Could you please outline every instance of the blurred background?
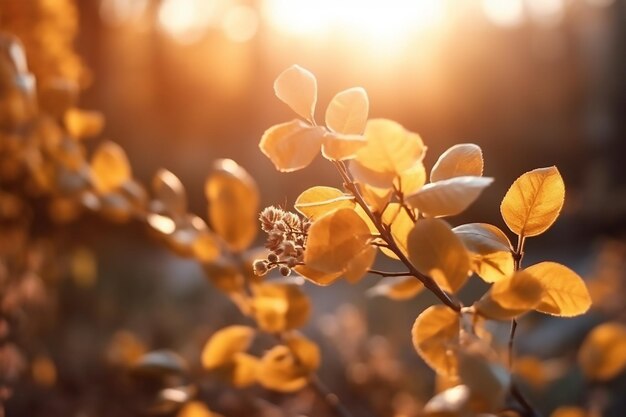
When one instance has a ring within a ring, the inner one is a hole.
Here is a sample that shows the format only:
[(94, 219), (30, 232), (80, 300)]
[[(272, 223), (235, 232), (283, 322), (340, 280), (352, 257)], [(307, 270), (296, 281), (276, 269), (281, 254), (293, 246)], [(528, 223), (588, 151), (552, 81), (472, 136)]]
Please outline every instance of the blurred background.
[[(590, 279), (601, 273), (624, 278), (626, 207), (626, 1), (614, 0), (240, 0), (77, 0), (62, 13), (85, 68), (71, 73), (83, 86), (80, 107), (102, 111), (107, 121), (103, 137), (116, 141), (127, 151), (136, 177), (147, 183), (161, 166), (174, 172), (187, 188), (192, 211), (205, 217), (204, 181), (215, 158), (232, 158), (248, 170), (258, 183), (264, 205), (279, 204), (290, 207), (300, 192), (312, 185), (341, 185), (332, 165), (319, 158), (307, 170), (280, 175), (257, 148), (262, 132), (273, 124), (294, 118), (290, 110), (273, 95), (273, 78), (293, 63), (311, 70), (318, 78), (319, 94), (317, 117), (322, 120), (326, 104), (338, 90), (363, 85), (371, 100), (370, 117), (392, 118), (421, 135), (428, 148), (426, 164), (428, 170), (444, 150), (455, 143), (472, 142), (483, 147), (486, 174), (496, 181), (469, 210), (452, 222), (489, 222), (505, 228), (499, 216), (499, 202), (514, 179), (527, 170), (556, 164), (565, 179), (567, 194), (564, 215), (546, 235), (528, 243), (526, 263), (549, 259), (563, 262)], [(195, 361), (203, 342), (215, 329), (239, 320), (237, 310), (207, 283), (199, 266), (175, 257), (150, 241), (140, 227), (110, 226), (95, 220), (66, 229), (65, 240), (70, 250), (95, 253), (97, 277), (84, 286), (68, 279), (59, 289), (58, 320), (44, 326), (39, 352), (57, 364), (58, 389), (39, 392), (35, 386), (17, 392), (8, 415), (22, 416), (51, 415), (123, 415), (123, 404), (103, 404), (102, 399), (118, 388), (98, 383), (112, 372), (102, 364), (116, 341), (132, 339), (139, 349), (170, 348)], [(339, 284), (327, 289), (307, 285), (306, 292), (313, 297), (314, 313), (306, 332), (323, 341), (325, 365), (321, 373), (360, 415), (413, 416), (432, 388), (433, 378), (415, 378), (428, 372), (411, 349), (409, 329), (417, 313), (435, 300), (427, 294), (403, 303), (367, 298), (363, 292), (376, 281), (371, 278), (358, 285)], [(550, 318), (529, 316), (520, 330), (519, 350), (549, 360), (575, 348), (604, 312), (595, 312), (580, 319), (554, 322)], [(571, 369), (530, 394), (546, 413), (559, 404), (587, 402), (580, 373)], [(41, 8), (24, 7), (26, 0), (0, 1), (0, 28), (27, 26), (34, 12), (59, 0), (31, 0)], [(206, 390), (220, 393), (216, 408), (226, 414), (240, 398), (213, 381)], [(342, 358), (336, 335), (353, 331), (354, 351)], [(463, 291), (469, 301), (485, 288), (478, 281)], [(619, 416), (625, 400), (609, 396), (610, 411)], [(378, 398), (367, 393), (376, 385), (385, 387)], [(609, 315), (623, 314), (619, 297)], [(290, 399), (270, 397), (267, 405), (282, 404)], [(614, 393), (626, 389), (626, 381), (616, 381)], [(266, 415), (295, 415), (275, 410)]]

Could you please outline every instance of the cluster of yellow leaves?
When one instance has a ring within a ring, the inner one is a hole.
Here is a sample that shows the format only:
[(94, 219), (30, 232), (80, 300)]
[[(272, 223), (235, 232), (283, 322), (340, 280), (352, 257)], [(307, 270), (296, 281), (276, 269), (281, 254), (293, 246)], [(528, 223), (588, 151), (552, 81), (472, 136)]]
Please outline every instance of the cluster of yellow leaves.
[(216, 372), (237, 387), (245, 387), (257, 383), (268, 389), (285, 392), (290, 392), (298, 390), (306, 386), (312, 373), (319, 367), (320, 361), (319, 349), (315, 344), (300, 334), (291, 333), (284, 338), (281, 343), (266, 351), (260, 358), (247, 353), (256, 334), (253, 328), (245, 326), (230, 326), (216, 332), (206, 344), (202, 353), (202, 363), (205, 369)]

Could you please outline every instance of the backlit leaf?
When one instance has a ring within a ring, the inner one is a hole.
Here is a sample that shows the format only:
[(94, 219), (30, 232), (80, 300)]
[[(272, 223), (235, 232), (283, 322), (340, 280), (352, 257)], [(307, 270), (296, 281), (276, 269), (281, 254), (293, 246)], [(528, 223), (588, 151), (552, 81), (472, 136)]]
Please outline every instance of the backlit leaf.
[(239, 325), (234, 325), (222, 329), (214, 333), (204, 347), (202, 353), (202, 363), (205, 369), (214, 369), (231, 363), (237, 353), (247, 350), (250, 345), (255, 334), (255, 330), (251, 327)]
[(333, 210), (344, 207), (351, 208), (355, 206), (354, 197), (346, 194), (340, 190), (332, 187), (322, 186), (314, 186), (304, 191), (296, 200), (294, 207), (296, 210), (308, 218), (314, 220)]
[(417, 318), (412, 329), (412, 338), (413, 344), (418, 353), (426, 363), (438, 373), (449, 376), (456, 375), (458, 367), (458, 362), (456, 352), (459, 342), (460, 323), (458, 314), (444, 305), (436, 305), (430, 307), (422, 312)]
[(477, 313), (484, 318), (492, 320), (508, 321), (528, 312), (528, 309), (518, 308), (513, 308), (509, 309), (503, 307), (499, 304), (491, 297), (489, 291), (479, 300), (474, 305)]
[[(390, 203), (384, 213), (383, 212), (382, 220), (384, 224), (390, 225), (390, 231), (395, 243), (404, 255), (408, 257), (408, 250), (407, 246), (408, 236), (414, 226), (414, 222), (404, 208), (398, 203)], [(381, 248), (381, 252), (394, 259), (400, 259), (392, 251), (386, 248)]]
[(342, 276), (343, 271), (339, 271), (330, 273), (317, 270), (307, 265), (298, 265), (292, 269), (303, 277), (314, 283), (318, 285), (324, 286), (329, 285), (338, 279)]
[(108, 193), (115, 190), (132, 177), (131, 168), (125, 152), (120, 146), (113, 142), (108, 141), (101, 144), (96, 150), (91, 161), (91, 166), (95, 187), (102, 193)]
[(184, 186), (181, 182), (174, 174), (169, 171), (161, 168), (155, 175), (152, 182), (152, 187), (156, 201), (161, 205), (160, 209), (171, 215), (178, 216), (185, 214), (187, 210), (187, 198)]
[(451, 147), (441, 155), (431, 170), (430, 181), (435, 182), (461, 176), (482, 176), (483, 168), (483, 160), (482, 151), (480, 147), (474, 144), (467, 143), (465, 144), (458, 144)]
[(452, 216), (460, 213), (470, 206), (478, 197), (484, 188), (488, 186), (493, 182), (493, 178), (469, 176), (462, 176), (427, 184), (418, 191), (412, 194), (408, 195), (405, 199), (408, 205), (419, 210), (421, 212), (430, 217)]
[(73, 138), (80, 139), (96, 136), (101, 132), (104, 125), (104, 117), (100, 112), (83, 110), (81, 109), (73, 108), (64, 113), (64, 123), (69, 133)]
[(266, 332), (275, 333), (293, 329), (301, 326), (309, 319), (311, 307), (309, 299), (303, 293), (300, 287), (296, 285), (287, 284), (261, 283), (252, 287), (254, 297), (252, 303), (254, 314), (259, 327)]
[(293, 392), (303, 388), (307, 385), (310, 375), (319, 367), (320, 357), (318, 347), (312, 342), (302, 336), (298, 336), (289, 340), (288, 345), (278, 345), (268, 351), (262, 358), (259, 366), (257, 378), (260, 384), (264, 387), (273, 390), (283, 392)]
[(361, 252), (354, 257), (348, 264), (343, 274), (344, 278), (351, 283), (357, 283), (368, 271), (374, 262), (377, 252), (376, 248), (370, 245), (366, 245)]
[(591, 299), (586, 286), (581, 277), (573, 271), (563, 265), (553, 262), (541, 262), (523, 270), (537, 279), (541, 284), (543, 288), (543, 294), (540, 302), (536, 308), (537, 311), (548, 314), (566, 317), (576, 316), (585, 313), (591, 305)]
[(276, 79), (274, 83), (274, 91), (277, 97), (286, 104), (299, 115), (310, 122), (314, 121), (314, 112), (317, 100), (317, 81), (314, 75), (309, 71), (297, 65), (293, 65), (282, 72)]
[(539, 281), (532, 275), (524, 271), (518, 271), (510, 277), (500, 280), (493, 284), (490, 290), (489, 295), (493, 300), (505, 309), (517, 309), (530, 310), (536, 307), (541, 301), (543, 294), (543, 287)]
[(578, 353), (578, 362), (586, 376), (593, 380), (606, 381), (615, 377), (626, 369), (626, 328), (623, 324), (616, 322), (608, 322), (595, 327), (586, 337)]
[(240, 166), (235, 162), (229, 159), (221, 159), (214, 162), (214, 171), (208, 178), (205, 185), (205, 194), (209, 204), (208, 211), (208, 218), (212, 228), (228, 245), (232, 250), (239, 251), (246, 249), (256, 237), (259, 199), (258, 191), (255, 183), (251, 176)]
[(368, 227), (358, 214), (351, 208), (340, 208), (317, 219), (310, 227), (304, 259), (305, 264), (314, 269), (324, 272), (330, 273), (344, 271), (350, 261), (362, 251), (369, 242), (371, 236)]
[(407, 195), (415, 193), (425, 185), (426, 181), (426, 172), (422, 161), (419, 161), (408, 169), (402, 172), (393, 182), (394, 186), (406, 196)]
[(367, 171), (372, 175), (367, 176), (359, 175), (360, 179), (379, 188), (390, 188), (394, 178), (410, 168), (417, 162), (422, 160), (426, 149), (419, 135), (410, 132), (396, 122), (385, 119), (372, 119), (367, 122), (364, 134), (368, 144), (359, 150), (355, 159), (351, 164), (357, 165), (353, 169)]
[(514, 262), (511, 250), (511, 245), (505, 234), (497, 227), (489, 224), (481, 223), (472, 223), (459, 226), (453, 229), (454, 233), (458, 236), (471, 254), (472, 268), (479, 276), (487, 282), (494, 282), (512, 275), (514, 271)]
[(360, 87), (355, 87), (340, 92), (334, 96), (327, 108), (325, 116), (325, 121), (327, 126), (331, 131), (344, 134), (349, 134), (358, 135), (362, 134), (367, 120), (369, 109), (369, 100), (366, 91)]
[(330, 133), (326, 133), (323, 138), (322, 153), (325, 158), (331, 160), (343, 160), (355, 158), (357, 151), (366, 145), (366, 139), (360, 135), (354, 135)]
[(381, 213), (384, 209), (391, 198), (393, 190), (389, 188), (386, 189), (382, 188), (378, 188), (371, 186), (366, 183), (360, 183), (358, 186), (363, 198), (370, 209), (374, 212)]
[(423, 219), (417, 221), (409, 234), (407, 245), (409, 258), (419, 271), (432, 277), (443, 290), (451, 292), (455, 292), (464, 285), (468, 278), (468, 273), (470, 269), (470, 259), (467, 251), (459, 239), (452, 231), (448, 224), (438, 219)]
[(553, 166), (552, 167), (536, 169), (526, 173), (519, 177), (508, 190), (501, 204), (500, 210), (504, 220), (509, 228), (516, 234), (527, 237), (539, 235), (549, 228), (558, 217), (564, 203), (565, 191), (563, 180), (557, 168)]
[(412, 298), (421, 292), (424, 288), (423, 284), (416, 278), (412, 276), (402, 276), (398, 277), (388, 277), (384, 278), (377, 284), (368, 290), (368, 294), (371, 296), (384, 296), (396, 300), (404, 300)]
[(241, 388), (247, 387), (255, 383), (257, 379), (257, 374), (260, 362), (258, 358), (244, 352), (240, 352), (235, 354), (232, 366), (229, 370), (230, 371), (229, 380), (234, 387)]
[(309, 125), (297, 119), (277, 125), (271, 127), (265, 131), (259, 144), (261, 150), (272, 162), (278, 171), (285, 172), (292, 172), (303, 168), (309, 165), (313, 160), (320, 150), (324, 133), (323, 128)]

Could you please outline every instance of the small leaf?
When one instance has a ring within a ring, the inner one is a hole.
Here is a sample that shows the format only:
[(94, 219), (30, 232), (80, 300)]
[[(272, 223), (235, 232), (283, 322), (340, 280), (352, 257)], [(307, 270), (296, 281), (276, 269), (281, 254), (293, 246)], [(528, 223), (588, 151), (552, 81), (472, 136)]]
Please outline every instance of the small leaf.
[(366, 167), (356, 160), (351, 160), (349, 166), (349, 170), (356, 182), (362, 185), (365, 185), (382, 190), (388, 190), (390, 197), (395, 177), (397, 177), (397, 173), (390, 171), (377, 171)]
[(327, 108), (325, 118), (326, 125), (331, 131), (344, 134), (353, 135), (358, 135), (362, 134), (367, 120), (369, 109), (369, 100), (366, 91), (360, 87), (355, 87), (343, 91), (334, 96)]
[(430, 307), (422, 312), (417, 318), (412, 329), (412, 338), (413, 344), (418, 353), (426, 363), (438, 373), (449, 376), (456, 375), (458, 367), (458, 363), (456, 352), (459, 342), (460, 323), (458, 314), (444, 305), (436, 305)]
[(104, 117), (100, 112), (83, 110), (81, 109), (73, 108), (64, 113), (64, 123), (69, 133), (73, 138), (80, 139), (96, 136), (101, 132), (104, 126)]
[(600, 381), (607, 381), (612, 379), (623, 372), (626, 367), (626, 328), (623, 324), (615, 322), (608, 322), (595, 327), (586, 337), (578, 353), (578, 362), (582, 369), (584, 374), (590, 379)]
[(422, 160), (426, 149), (419, 135), (409, 132), (396, 122), (385, 119), (372, 119), (367, 122), (364, 134), (367, 140), (367, 145), (360, 149), (357, 153), (356, 159), (351, 163), (357, 166), (351, 168), (370, 173), (369, 177), (363, 175), (359, 176), (364, 179), (370, 178), (366, 183), (381, 188), (390, 188), (394, 178), (410, 168), (417, 162)]
[(244, 388), (254, 384), (257, 380), (257, 376), (260, 360), (256, 357), (244, 352), (240, 352), (235, 354), (232, 368), (230, 369), (229, 382), (235, 387), (240, 388)]
[(431, 217), (439, 217), (456, 215), (462, 212), (472, 204), (476, 200), (483, 190), (493, 182), (493, 178), (469, 176), (462, 176), (427, 184), (415, 193), (408, 195), (405, 199), (408, 205)]
[(412, 298), (421, 292), (424, 288), (423, 284), (416, 278), (412, 276), (402, 276), (398, 277), (388, 277), (384, 278), (377, 284), (367, 291), (368, 295), (373, 296), (384, 296), (394, 300), (404, 300)]
[(308, 121), (313, 122), (314, 118), (314, 112), (317, 100), (317, 81), (314, 75), (309, 71), (297, 65), (293, 65), (282, 72), (276, 79), (274, 83), (274, 91), (277, 97), (291, 108), (296, 113)]
[(419, 271), (432, 277), (443, 290), (450, 292), (455, 292), (464, 285), (468, 278), (468, 273), (470, 269), (470, 261), (468, 253), (458, 237), (452, 231), (448, 224), (441, 220), (435, 219), (423, 219), (417, 221), (409, 234), (407, 245), (409, 258)]
[(309, 300), (302, 291), (299, 286), (288, 284), (262, 283), (252, 287), (254, 297), (252, 303), (255, 318), (260, 328), (265, 331), (271, 333), (276, 333), (297, 328), (303, 325), (309, 319), (311, 307)]
[(483, 160), (482, 151), (480, 147), (474, 144), (467, 143), (465, 144), (458, 144), (451, 147), (441, 155), (431, 170), (430, 181), (435, 182), (463, 176), (482, 176), (483, 170)]
[(232, 363), (236, 354), (247, 350), (250, 345), (255, 334), (254, 329), (248, 326), (234, 325), (222, 329), (214, 333), (204, 347), (202, 353), (202, 363), (205, 369), (214, 369)]
[(304, 388), (308, 383), (311, 373), (315, 371), (319, 366), (320, 358), (318, 347), (312, 342), (302, 336), (298, 336), (289, 340), (286, 345), (278, 345), (271, 349), (262, 357), (258, 371), (257, 377), (260, 384), (264, 387), (273, 390), (283, 392), (293, 392)]
[(581, 277), (573, 271), (563, 265), (553, 262), (541, 262), (525, 269), (524, 271), (531, 275), (539, 281), (543, 288), (543, 293), (540, 304), (536, 307), (537, 311), (548, 314), (565, 317), (570, 317), (580, 315), (586, 312), (591, 305), (591, 299), (586, 286)]
[(310, 227), (304, 259), (305, 265), (322, 272), (330, 273), (344, 271), (353, 257), (358, 256), (368, 243), (371, 237), (370, 232), (366, 224), (352, 208), (340, 208), (317, 219)]
[(426, 184), (426, 172), (422, 161), (419, 161), (408, 169), (402, 172), (398, 177), (394, 179), (393, 183), (396, 189), (400, 191), (404, 196), (412, 194), (421, 189)]
[(540, 302), (543, 295), (543, 288), (540, 282), (532, 275), (524, 271), (517, 271), (513, 276), (496, 282), (490, 289), (489, 295), (497, 304), (506, 309), (519, 309), (528, 311), (536, 307)]
[(311, 126), (297, 119), (295, 119), (290, 122), (279, 124), (272, 127), (265, 131), (260, 142), (259, 146), (261, 150), (272, 162), (278, 171), (285, 172), (292, 172), (303, 168), (309, 165), (313, 160), (320, 150), (324, 133), (323, 128)]
[(108, 193), (115, 190), (132, 177), (130, 164), (124, 151), (120, 146), (113, 142), (108, 141), (101, 144), (96, 150), (91, 161), (91, 166), (95, 187), (102, 193)]
[(344, 207), (353, 208), (355, 205), (353, 196), (345, 194), (340, 190), (332, 187), (322, 186), (314, 186), (304, 191), (296, 200), (294, 207), (296, 210), (308, 218), (314, 220), (336, 209)]
[(361, 252), (354, 257), (348, 264), (343, 274), (344, 278), (351, 283), (356, 283), (364, 277), (374, 262), (377, 252), (376, 248), (370, 245), (366, 245)]
[(477, 314), (487, 319), (502, 321), (508, 321), (528, 312), (529, 310), (521, 308), (522, 309), (513, 308), (509, 309), (503, 307), (494, 300), (490, 295), (490, 293), (486, 293), (483, 297), (474, 304)]
[(512, 275), (514, 271), (514, 263), (511, 246), (510, 242), (504, 233), (497, 227), (489, 224), (481, 223), (472, 223), (456, 227), (452, 230), (461, 240), (471, 254), (472, 262), (472, 269), (483, 279), (487, 282), (494, 282)]
[(187, 210), (187, 198), (184, 186), (181, 182), (174, 174), (169, 171), (161, 168), (155, 175), (152, 182), (152, 188), (156, 199), (161, 206), (159, 212), (163, 211), (171, 215), (177, 216), (181, 216), (185, 214)]
[(392, 188), (384, 189), (378, 188), (371, 186), (366, 183), (360, 183), (358, 186), (362, 196), (370, 209), (374, 212), (381, 213), (385, 208), (389, 202), (392, 196)]
[(212, 229), (225, 241), (232, 250), (239, 251), (246, 249), (256, 237), (259, 199), (259, 193), (255, 182), (245, 170), (235, 162), (229, 159), (221, 159), (214, 162), (214, 170), (205, 183), (205, 195), (209, 203), (208, 216)]
[(367, 144), (366, 139), (360, 135), (353, 135), (330, 133), (326, 133), (323, 138), (322, 153), (325, 158), (331, 160), (345, 160), (354, 158), (359, 150)]
[(565, 191), (563, 180), (557, 168), (553, 166), (552, 167), (536, 169), (526, 173), (519, 177), (508, 190), (501, 204), (500, 210), (503, 218), (508, 227), (515, 233), (521, 236), (528, 237), (539, 235), (549, 228), (558, 217), (564, 203)]
[[(412, 219), (403, 207), (398, 203), (390, 203), (382, 216), (382, 222), (390, 227), (391, 234), (397, 246), (405, 256), (408, 256), (408, 236), (414, 226), (414, 223)], [(389, 248), (381, 248), (381, 252), (393, 259), (399, 259)]]

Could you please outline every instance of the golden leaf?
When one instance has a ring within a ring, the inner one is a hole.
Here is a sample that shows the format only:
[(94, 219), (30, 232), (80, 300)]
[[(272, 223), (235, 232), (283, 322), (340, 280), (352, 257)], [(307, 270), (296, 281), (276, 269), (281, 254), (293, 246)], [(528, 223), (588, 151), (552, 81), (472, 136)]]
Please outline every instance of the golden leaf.
[(421, 292), (424, 288), (423, 284), (416, 277), (410, 276), (401, 276), (397, 277), (388, 277), (384, 278), (377, 284), (368, 290), (368, 294), (371, 296), (384, 296), (394, 300), (404, 300), (412, 298)]
[(314, 186), (301, 193), (295, 201), (294, 208), (299, 212), (308, 218), (314, 220), (329, 212), (342, 207), (353, 208), (355, 205), (353, 196), (345, 194), (340, 190), (332, 187), (322, 186)]
[(130, 164), (124, 151), (120, 146), (113, 142), (108, 141), (101, 144), (96, 150), (91, 161), (91, 167), (95, 188), (102, 193), (108, 193), (115, 190), (132, 177)]
[(508, 190), (501, 204), (500, 210), (503, 218), (509, 229), (520, 236), (529, 237), (539, 235), (549, 228), (558, 217), (564, 203), (565, 191), (563, 180), (557, 168), (553, 166), (552, 167), (536, 169), (526, 173), (519, 177)]
[(541, 262), (525, 269), (524, 271), (531, 275), (539, 281), (543, 288), (543, 294), (540, 302), (536, 308), (537, 311), (548, 314), (565, 317), (570, 317), (579, 315), (584, 313), (591, 307), (591, 299), (585, 283), (580, 276), (570, 269), (558, 263), (552, 262)]
[(367, 122), (364, 134), (367, 140), (367, 145), (360, 149), (357, 153), (356, 159), (351, 164), (351, 170), (361, 170), (369, 173), (371, 175), (357, 175), (361, 181), (380, 188), (390, 188), (394, 178), (410, 168), (417, 162), (422, 160), (426, 149), (419, 135), (409, 132), (396, 122), (386, 119), (372, 119)]
[(349, 170), (355, 181), (365, 187), (365, 185), (385, 191), (388, 190), (390, 197), (394, 181), (397, 176), (396, 172), (387, 171), (389, 172), (381, 172), (370, 169), (364, 166), (355, 160), (351, 160), (349, 166)]
[(214, 162), (214, 171), (207, 180), (205, 186), (205, 194), (209, 203), (208, 212), (208, 217), (213, 230), (225, 241), (232, 250), (240, 251), (248, 247), (256, 236), (259, 199), (259, 195), (255, 182), (245, 170), (235, 162), (229, 159), (222, 159)]
[(297, 119), (277, 125), (271, 127), (265, 131), (259, 144), (261, 150), (272, 162), (278, 171), (285, 172), (292, 172), (303, 168), (309, 165), (313, 160), (320, 150), (324, 134), (323, 128), (315, 126), (311, 126)]
[(317, 270), (306, 265), (298, 265), (292, 269), (303, 277), (312, 282), (318, 285), (323, 286), (329, 285), (341, 277), (344, 271), (329, 273)]
[(483, 160), (482, 151), (480, 147), (474, 144), (467, 143), (465, 144), (458, 144), (451, 147), (441, 155), (431, 170), (430, 181), (435, 182), (463, 176), (482, 176), (483, 170)]
[(363, 250), (371, 238), (370, 232), (366, 224), (354, 210), (349, 208), (340, 208), (317, 219), (310, 227), (304, 259), (305, 265), (322, 272), (332, 273), (346, 270), (349, 262)]
[(366, 245), (360, 253), (355, 256), (348, 264), (342, 275), (349, 283), (355, 283), (362, 279), (371, 267), (374, 262), (377, 252), (376, 248), (370, 245)]
[(521, 309), (513, 308), (509, 309), (503, 307), (499, 304), (487, 293), (479, 300), (474, 304), (477, 314), (487, 319), (502, 321), (508, 321), (528, 312), (528, 309)]
[(155, 175), (152, 181), (152, 187), (156, 201), (161, 206), (157, 207), (157, 212), (164, 212), (173, 216), (180, 216), (186, 213), (187, 209), (187, 198), (185, 188), (179, 179), (171, 172), (161, 168)]
[(468, 278), (468, 273), (470, 269), (470, 259), (467, 251), (459, 239), (452, 231), (448, 224), (438, 219), (423, 219), (416, 222), (408, 237), (407, 247), (410, 260), (420, 272), (432, 277), (443, 290), (450, 292), (455, 292), (464, 285)]
[(460, 322), (458, 314), (444, 305), (436, 305), (430, 307), (422, 312), (417, 318), (412, 329), (412, 338), (413, 344), (418, 353), (426, 363), (438, 373), (449, 376), (456, 375), (458, 367), (458, 361), (456, 353), (459, 342)]
[(247, 387), (255, 383), (257, 379), (257, 373), (260, 361), (257, 357), (243, 352), (239, 352), (235, 354), (232, 368), (230, 370), (230, 374), (228, 378), (232, 385), (238, 388), (242, 388)]
[(64, 113), (64, 123), (71, 137), (78, 139), (81, 139), (99, 135), (104, 126), (104, 117), (100, 112), (83, 110), (81, 109), (73, 108)]
[(369, 100), (366, 91), (360, 87), (354, 87), (340, 92), (334, 96), (327, 108), (325, 116), (326, 126), (333, 132), (351, 135), (359, 135), (363, 133), (367, 120), (369, 109)]
[(231, 364), (236, 354), (247, 350), (250, 345), (255, 334), (255, 330), (251, 327), (239, 325), (234, 325), (218, 330), (213, 335), (205, 345), (202, 352), (201, 359), (204, 368), (211, 370), (226, 365)]
[(317, 81), (314, 75), (307, 70), (297, 65), (293, 65), (282, 72), (276, 79), (274, 83), (274, 91), (277, 97), (291, 108), (292, 110), (305, 119), (313, 123), (314, 119), (314, 112), (317, 100)]
[(500, 280), (493, 284), (488, 295), (498, 304), (505, 309), (517, 309), (530, 310), (536, 307), (540, 302), (543, 296), (544, 290), (542, 284), (531, 274), (525, 271), (518, 271), (510, 277)]
[(472, 268), (481, 278), (487, 282), (494, 282), (512, 275), (514, 271), (514, 263), (511, 246), (510, 242), (504, 233), (497, 227), (489, 224), (481, 223), (471, 223), (455, 227), (453, 231), (461, 240), (470, 253), (472, 262)]
[(214, 235), (207, 230), (205, 230), (198, 233), (198, 234), (191, 246), (193, 256), (198, 260), (203, 263), (211, 262), (217, 259), (220, 255), (220, 246)]
[(360, 135), (354, 135), (331, 133), (326, 133), (323, 138), (322, 149), (322, 154), (326, 159), (333, 160), (343, 160), (355, 158), (357, 151), (366, 145), (366, 139)]
[[(403, 207), (398, 203), (390, 203), (382, 216), (382, 222), (390, 227), (390, 231), (395, 243), (404, 255), (408, 257), (408, 236), (414, 226), (414, 223), (412, 219)], [(399, 259), (389, 248), (381, 248), (381, 252), (393, 259)]]
[(252, 287), (254, 297), (252, 303), (254, 314), (259, 327), (263, 330), (270, 333), (276, 333), (296, 328), (301, 326), (309, 319), (311, 307), (309, 299), (303, 293), (299, 286), (290, 284), (266, 283), (261, 283)]
[(616, 322), (608, 322), (595, 327), (586, 337), (578, 353), (578, 362), (584, 374), (589, 378), (593, 380), (606, 381), (612, 379), (625, 370), (626, 366), (626, 328), (623, 324)]
[(399, 176), (394, 179), (393, 183), (396, 189), (406, 196), (414, 193), (421, 189), (426, 184), (426, 172), (422, 161), (418, 161), (410, 168), (402, 172)]
[(287, 341), (287, 345), (280, 345), (276, 346), (267, 352), (262, 358), (259, 367), (257, 377), (260, 384), (266, 388), (277, 391), (284, 392), (291, 392), (299, 390), (307, 385), (311, 373), (315, 371), (319, 366), (320, 359), (319, 348), (311, 341), (301, 336), (297, 336)]
[[(390, 200), (392, 196), (393, 190), (389, 188), (385, 189), (371, 186), (366, 183), (362, 183), (358, 185), (358, 186), (362, 196), (369, 208), (374, 212), (381, 213), (387, 205)], [(363, 209), (359, 207), (359, 209)]]
[(484, 188), (488, 186), (493, 182), (493, 178), (468, 176), (462, 176), (427, 184), (418, 191), (405, 197), (407, 204), (430, 217), (439, 217), (456, 215), (460, 213), (470, 206), (478, 197)]

